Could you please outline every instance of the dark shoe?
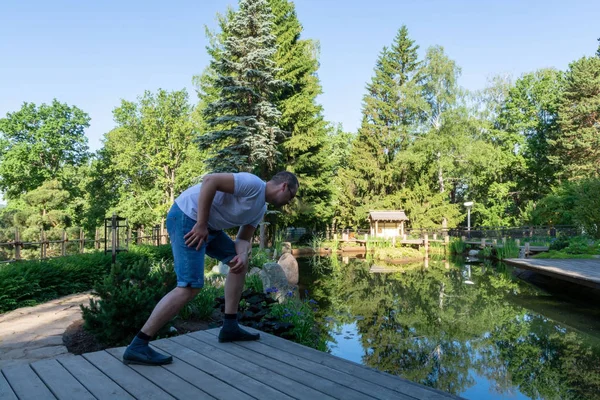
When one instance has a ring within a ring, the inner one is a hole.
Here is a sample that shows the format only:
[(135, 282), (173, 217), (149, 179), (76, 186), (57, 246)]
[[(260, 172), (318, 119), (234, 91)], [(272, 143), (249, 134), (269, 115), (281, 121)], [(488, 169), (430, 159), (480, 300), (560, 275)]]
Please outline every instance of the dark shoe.
[(260, 339), (260, 334), (256, 333), (251, 333), (244, 330), (240, 328), (236, 330), (230, 331), (224, 331), (223, 329), (219, 332), (218, 341), (222, 343), (224, 342), (243, 341), (255, 341)]
[(155, 366), (168, 364), (172, 362), (173, 360), (172, 356), (163, 355), (155, 351), (149, 346), (139, 346), (132, 349), (130, 345), (125, 351), (123, 355), (123, 364), (133, 364), (150, 365)]

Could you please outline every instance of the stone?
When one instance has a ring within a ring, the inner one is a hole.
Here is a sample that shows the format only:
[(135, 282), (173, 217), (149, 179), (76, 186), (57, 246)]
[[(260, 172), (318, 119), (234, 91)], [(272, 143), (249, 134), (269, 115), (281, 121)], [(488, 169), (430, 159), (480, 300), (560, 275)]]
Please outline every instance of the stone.
[(299, 270), (298, 263), (295, 257), (290, 253), (284, 253), (277, 262), (282, 268), (286, 275), (288, 284), (294, 286), (298, 284), (299, 276)]
[(282, 255), (285, 254), (290, 253), (290, 255), (292, 251), (292, 247), (291, 242), (283, 242), (282, 247)]
[(275, 296), (278, 301), (282, 302), (286, 294), (290, 289), (286, 275), (282, 267), (277, 263), (265, 263), (259, 275), (262, 281), (265, 293), (270, 293), (274, 287), (276, 289)]
[(220, 262), (212, 268), (212, 272), (215, 273), (217, 273), (223, 275), (227, 275), (229, 272), (229, 266), (221, 262)]
[(248, 273), (247, 276), (259, 275), (258, 274), (260, 273), (261, 269), (257, 267), (253, 267)]
[(469, 256), (476, 256), (481, 252), (478, 250), (473, 250), (475, 249), (471, 250), (468, 253)]

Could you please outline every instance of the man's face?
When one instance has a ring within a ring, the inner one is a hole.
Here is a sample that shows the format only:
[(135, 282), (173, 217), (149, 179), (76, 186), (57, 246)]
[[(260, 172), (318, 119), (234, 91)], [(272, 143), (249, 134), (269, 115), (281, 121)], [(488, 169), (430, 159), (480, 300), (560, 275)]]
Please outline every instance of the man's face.
[(284, 206), (288, 204), (293, 200), (296, 195), (298, 189), (290, 186), (285, 182), (280, 184), (276, 197), (273, 203), (276, 207), (280, 207)]

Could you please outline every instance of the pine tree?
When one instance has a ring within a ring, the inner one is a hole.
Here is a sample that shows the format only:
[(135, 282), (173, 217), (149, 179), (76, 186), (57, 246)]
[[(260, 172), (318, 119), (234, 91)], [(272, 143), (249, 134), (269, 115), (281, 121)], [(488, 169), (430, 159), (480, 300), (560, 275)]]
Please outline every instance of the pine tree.
[(548, 158), (560, 167), (564, 168), (564, 177), (571, 179), (600, 176), (600, 57), (584, 57), (571, 64), (565, 78), (564, 90), (559, 108), (559, 125), (561, 129), (560, 137), (550, 141), (552, 155)]
[(274, 59), (279, 69), (276, 77), (288, 84), (277, 93), (276, 103), (281, 113), (281, 128), (291, 134), (281, 145), (281, 152), (283, 156), (283, 168), (296, 173), (300, 181), (302, 203), (294, 211), (294, 218), (298, 224), (310, 225), (319, 224), (331, 217), (329, 203), (331, 196), (327, 166), (327, 156), (324, 150), (327, 134), (327, 127), (323, 117), (323, 109), (316, 101), (316, 97), (323, 91), (316, 73), (319, 66), (317, 57), (318, 51), (318, 44), (311, 40), (301, 39), (303, 28), (297, 17), (294, 4), (286, 0), (268, 0), (274, 15), (274, 33), (278, 47)]
[(220, 97), (205, 108), (205, 115), (209, 126), (214, 130), (200, 137), (200, 144), (214, 149), (214, 156), (208, 160), (209, 171), (253, 171), (264, 179), (272, 174), (277, 165), (280, 154), (277, 148), (284, 135), (279, 126), (281, 115), (274, 103), (276, 93), (284, 87), (284, 82), (275, 78), (278, 70), (273, 59), (276, 49), (275, 38), (272, 32), (272, 14), (266, 0), (240, 0), (239, 9), (228, 23), (222, 50), (218, 58), (212, 58), (211, 67), (216, 74), (214, 85)]
[[(357, 207), (357, 211), (363, 207), (362, 213), (388, 195), (399, 191), (406, 182), (407, 164), (398, 156), (410, 146), (413, 139), (412, 128), (417, 117), (419, 99), (418, 88), (418, 73), (420, 66), (417, 53), (418, 47), (409, 37), (407, 27), (402, 25), (390, 48), (384, 47), (376, 63), (375, 74), (367, 88), (363, 103), (363, 120), (353, 147), (350, 164), (350, 170), (341, 172), (351, 179), (351, 188), (345, 195), (350, 198), (347, 207)], [(363, 216), (357, 215), (358, 220)]]

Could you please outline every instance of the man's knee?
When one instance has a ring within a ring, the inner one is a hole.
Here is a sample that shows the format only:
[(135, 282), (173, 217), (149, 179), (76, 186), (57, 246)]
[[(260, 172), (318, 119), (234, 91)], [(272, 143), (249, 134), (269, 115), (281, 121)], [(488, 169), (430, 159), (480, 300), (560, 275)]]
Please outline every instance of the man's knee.
[(201, 288), (185, 287), (177, 287), (176, 290), (178, 291), (178, 295), (184, 298), (188, 301), (190, 301), (200, 292)]

